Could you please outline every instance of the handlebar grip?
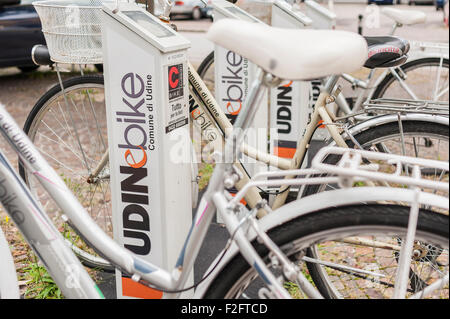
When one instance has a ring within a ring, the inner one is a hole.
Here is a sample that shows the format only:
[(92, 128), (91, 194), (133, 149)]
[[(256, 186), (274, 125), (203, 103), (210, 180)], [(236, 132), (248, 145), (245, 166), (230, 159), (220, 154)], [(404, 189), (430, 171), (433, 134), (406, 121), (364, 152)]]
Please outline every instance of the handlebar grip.
[(43, 45), (34, 45), (31, 52), (32, 61), (37, 65), (52, 65), (54, 62), (51, 60), (49, 52), (47, 46)]

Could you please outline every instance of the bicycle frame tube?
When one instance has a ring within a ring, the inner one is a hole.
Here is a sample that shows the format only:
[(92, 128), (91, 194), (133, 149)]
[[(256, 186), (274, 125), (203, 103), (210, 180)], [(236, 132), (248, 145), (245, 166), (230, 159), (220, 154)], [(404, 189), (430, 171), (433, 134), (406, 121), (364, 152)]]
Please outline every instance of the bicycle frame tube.
[[(224, 138), (231, 133), (233, 129), (232, 125), (217, 103), (212, 95), (197, 73), (192, 65), (188, 62), (188, 67), (189, 73), (188, 77), (191, 88), (190, 91), (193, 96), (195, 102), (197, 102), (200, 109), (191, 111), (191, 120), (196, 121), (199, 116), (207, 116), (209, 120), (213, 119), (215, 123), (216, 127), (213, 128), (214, 125), (199, 125), (200, 128), (207, 141), (211, 133), (205, 130), (215, 129), (216, 131), (214, 138), (220, 141), (214, 140), (221, 145), (223, 145)], [(262, 199), (257, 189), (253, 187), (246, 195), (246, 200), (250, 207), (255, 207)], [(238, 190), (242, 188), (250, 179), (241, 164), (237, 161), (235, 164), (237, 168), (241, 171), (242, 179), (235, 185)], [(265, 210), (259, 210), (258, 214), (261, 218), (266, 214)], [(221, 134), (218, 133), (217, 127), (221, 130)]]
[[(373, 77), (375, 69), (372, 69), (366, 79), (367, 80), (361, 80), (348, 74), (342, 74), (341, 77), (348, 82), (360, 89), (355, 102), (351, 110), (349, 106), (342, 93), (337, 97), (335, 102), (342, 111), (347, 115), (354, 113), (360, 110), (364, 102), (371, 99), (377, 87), (381, 82), (385, 78), (389, 72), (397, 74), (394, 68), (390, 68), (385, 70), (384, 70), (382, 74), (376, 78), (375, 82), (373, 81)], [(366, 94), (367, 89), (368, 90), (367, 97)]]

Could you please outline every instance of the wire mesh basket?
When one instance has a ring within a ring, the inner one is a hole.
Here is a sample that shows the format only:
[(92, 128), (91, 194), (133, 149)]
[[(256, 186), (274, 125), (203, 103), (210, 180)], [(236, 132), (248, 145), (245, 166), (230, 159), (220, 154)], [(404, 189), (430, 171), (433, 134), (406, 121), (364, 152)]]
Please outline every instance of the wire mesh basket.
[(102, 63), (101, 13), (103, 0), (50, 0), (32, 2), (40, 18), (43, 32), (52, 61), (60, 63), (83, 64), (97, 64)]

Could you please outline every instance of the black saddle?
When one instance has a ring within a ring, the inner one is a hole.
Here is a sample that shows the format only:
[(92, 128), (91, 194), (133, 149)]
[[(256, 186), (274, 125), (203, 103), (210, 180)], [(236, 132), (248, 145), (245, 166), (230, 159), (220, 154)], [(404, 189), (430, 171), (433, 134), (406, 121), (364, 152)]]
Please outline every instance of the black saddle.
[(368, 58), (365, 63), (364, 66), (371, 69), (378, 68), (382, 68), (399, 66), (406, 62), (407, 58), (408, 58), (407, 54), (409, 50), (410, 46), (408, 41), (397, 37), (391, 36), (375, 36), (373, 37), (365, 37), (368, 45)]

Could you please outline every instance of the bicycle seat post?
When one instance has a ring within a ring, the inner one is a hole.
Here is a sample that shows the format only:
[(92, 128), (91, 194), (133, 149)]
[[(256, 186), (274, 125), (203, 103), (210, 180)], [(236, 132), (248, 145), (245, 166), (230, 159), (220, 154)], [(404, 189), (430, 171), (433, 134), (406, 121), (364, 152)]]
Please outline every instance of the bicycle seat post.
[(390, 35), (394, 35), (396, 30), (398, 27), (402, 27), (404, 25), (400, 24), (402, 23), (394, 22)]

